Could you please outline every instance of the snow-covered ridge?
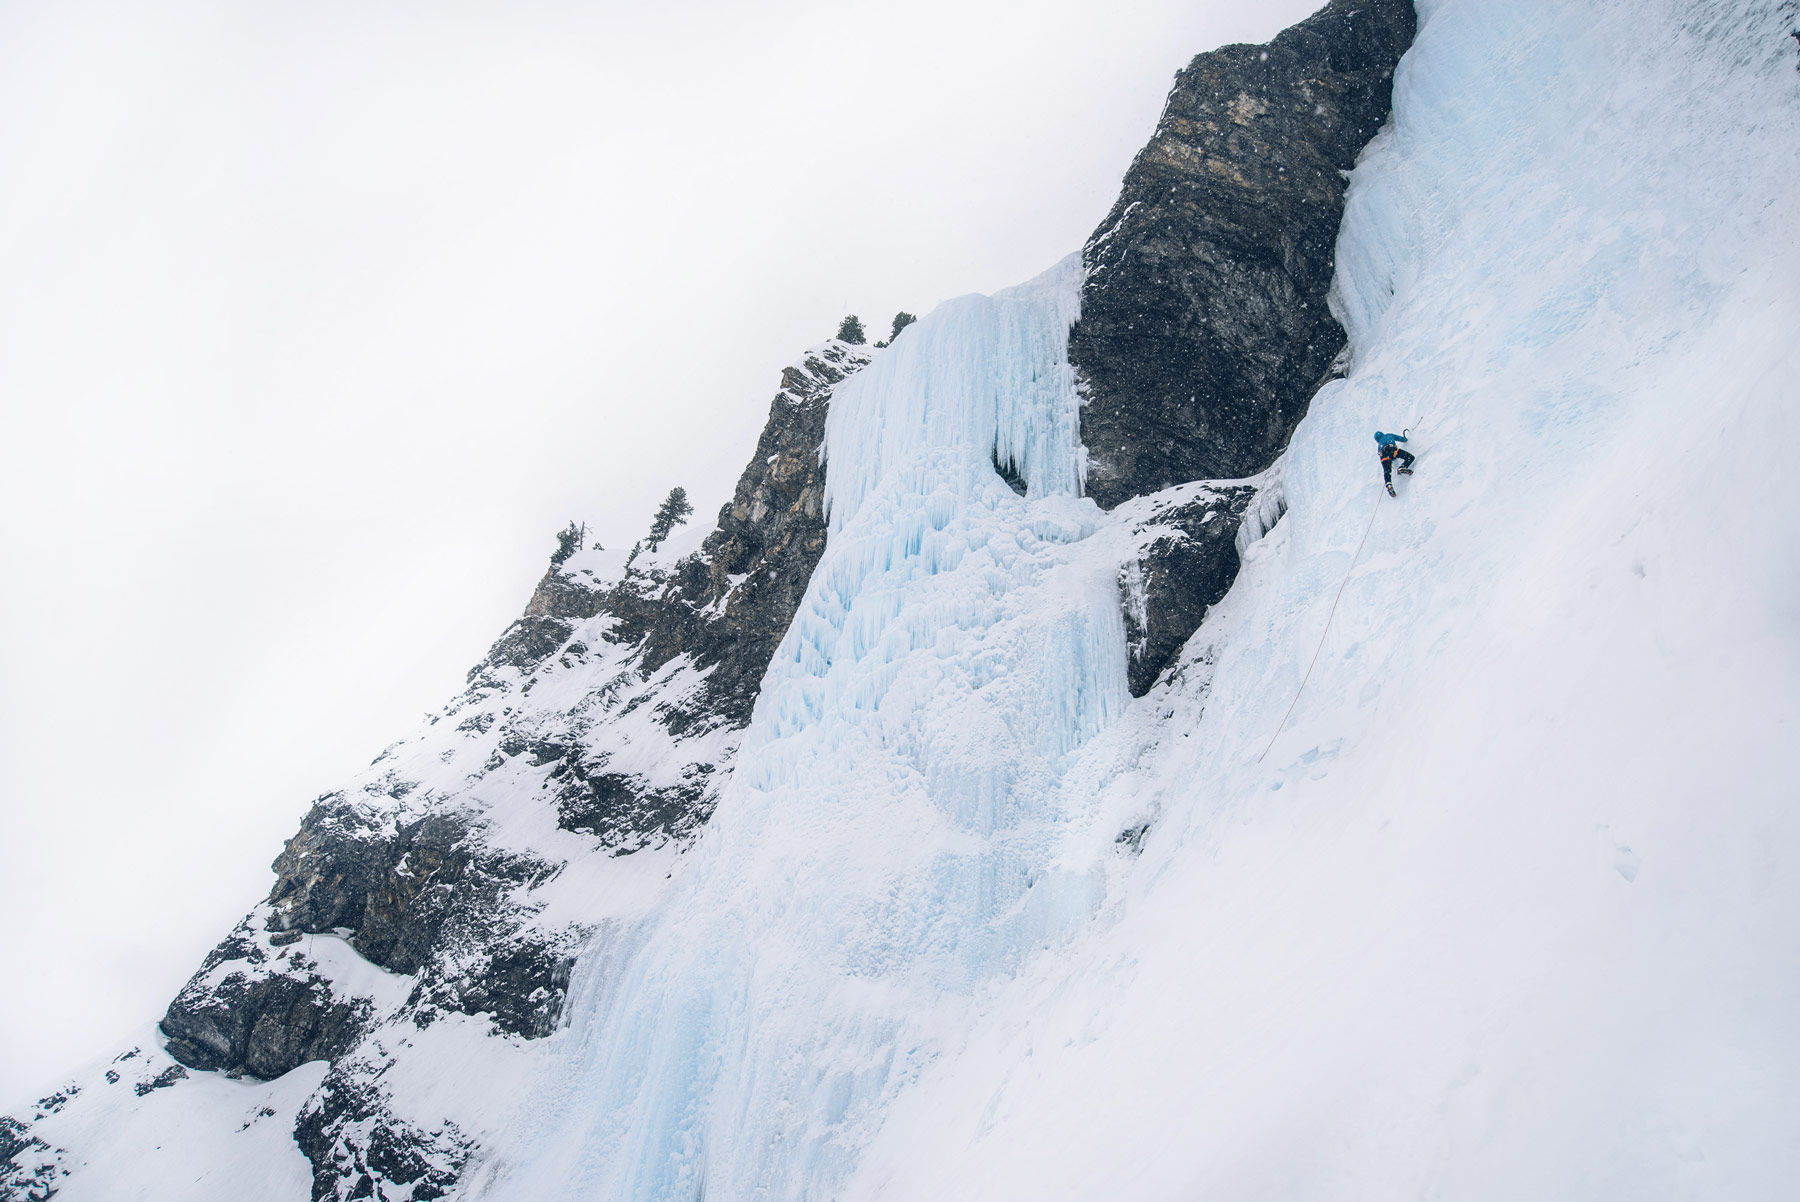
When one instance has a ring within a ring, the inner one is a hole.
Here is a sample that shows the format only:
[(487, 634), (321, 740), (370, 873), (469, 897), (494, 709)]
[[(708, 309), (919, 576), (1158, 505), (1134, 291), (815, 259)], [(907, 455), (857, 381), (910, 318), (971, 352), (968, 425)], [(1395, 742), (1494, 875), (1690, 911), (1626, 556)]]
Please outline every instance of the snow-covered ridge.
[[(834, 398), (827, 454), (834, 530), (793, 625), (775, 654), (734, 772), (666, 907), (599, 944), (570, 1003), (572, 1062), (532, 1105), (527, 1143), (475, 1170), (476, 1197), (687, 1196), (700, 1186), (727, 1195), (826, 1196), (841, 1183), (884, 1106), (936, 1049), (933, 1031), (995, 974), (1087, 912), (1092, 882), (1045, 871), (1064, 804), (1055, 783), (1066, 756), (1122, 709), (1127, 695), (1116, 585), (1118, 543), (1091, 544), (1102, 515), (1075, 493), (1074, 400), (1061, 350), (1081, 282), (1073, 264), (1033, 286), (993, 300), (953, 302), (923, 319)], [(1022, 448), (1034, 498), (1016, 496), (990, 463), (996, 438)], [(921, 376), (936, 381), (923, 403), (904, 403)], [(849, 491), (838, 480), (872, 470), (870, 486)], [(777, 1128), (741, 1120), (750, 1114), (785, 1115)]]

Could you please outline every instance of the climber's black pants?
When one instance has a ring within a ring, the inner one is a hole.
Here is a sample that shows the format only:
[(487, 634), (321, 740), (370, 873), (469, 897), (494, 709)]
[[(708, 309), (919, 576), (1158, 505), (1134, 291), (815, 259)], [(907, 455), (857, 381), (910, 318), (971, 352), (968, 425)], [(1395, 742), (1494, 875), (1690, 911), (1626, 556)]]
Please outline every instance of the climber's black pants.
[(1384, 482), (1391, 484), (1391, 477), (1395, 458), (1403, 460), (1402, 468), (1410, 468), (1416, 457), (1404, 450), (1395, 447), (1390, 455), (1383, 455), (1381, 459), (1384, 477)]

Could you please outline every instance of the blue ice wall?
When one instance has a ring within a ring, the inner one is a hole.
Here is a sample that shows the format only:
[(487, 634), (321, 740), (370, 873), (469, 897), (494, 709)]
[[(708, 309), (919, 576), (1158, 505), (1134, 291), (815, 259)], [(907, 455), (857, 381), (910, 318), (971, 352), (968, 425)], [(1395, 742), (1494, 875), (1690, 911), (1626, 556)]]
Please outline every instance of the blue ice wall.
[[(587, 960), (571, 1001), (570, 1065), (531, 1124), (552, 1133), (493, 1189), (497, 1197), (639, 1199), (825, 1199), (846, 1176), (896, 1090), (953, 1041), (984, 986), (1091, 912), (1098, 886), (1087, 874), (1055, 869), (1055, 843), (1070, 804), (1060, 780), (1075, 751), (1121, 712), (1128, 700), (1114, 553), (1092, 537), (1106, 525), (1098, 508), (1080, 496), (1081, 452), (1066, 337), (1080, 298), (1078, 256), (1035, 281), (995, 296), (955, 299), (909, 328), (884, 355), (836, 392), (827, 427), (830, 542), (769, 672), (731, 782), (670, 906), (636, 925), (608, 932)], [(996, 455), (1029, 481), (1021, 498), (993, 470)]]

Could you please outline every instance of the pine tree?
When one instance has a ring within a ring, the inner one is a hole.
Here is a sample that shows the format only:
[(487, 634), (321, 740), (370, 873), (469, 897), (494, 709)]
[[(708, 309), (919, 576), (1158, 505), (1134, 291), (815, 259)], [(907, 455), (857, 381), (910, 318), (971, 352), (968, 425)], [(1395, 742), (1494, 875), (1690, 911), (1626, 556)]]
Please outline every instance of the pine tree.
[(559, 567), (576, 552), (582, 549), (585, 537), (585, 525), (579, 526), (572, 520), (568, 527), (557, 534), (558, 548), (552, 555), (550, 560), (552, 567)]
[(888, 341), (890, 345), (903, 329), (917, 321), (916, 316), (906, 311), (900, 311), (893, 318), (891, 331)]
[(684, 488), (678, 486), (672, 489), (655, 515), (645, 545), (653, 553), (668, 536), (676, 525), (684, 523), (693, 510)]
[(866, 341), (866, 335), (860, 319), (853, 314), (845, 317), (841, 322), (836, 336), (838, 340), (855, 345), (863, 345)]

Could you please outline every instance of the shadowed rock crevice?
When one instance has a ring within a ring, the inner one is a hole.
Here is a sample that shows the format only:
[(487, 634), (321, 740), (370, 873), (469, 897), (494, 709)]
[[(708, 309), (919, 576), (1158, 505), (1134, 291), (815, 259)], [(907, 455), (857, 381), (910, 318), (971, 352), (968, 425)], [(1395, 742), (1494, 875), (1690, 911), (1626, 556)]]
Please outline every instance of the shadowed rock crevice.
[(1245, 514), (1257, 497), (1258, 486), (1249, 483), (1229, 485), (1191, 484), (1130, 503), (1128, 515), (1137, 551), (1121, 571), (1119, 584), (1127, 634), (1129, 687), (1133, 697), (1145, 695), (1200, 625), (1208, 609), (1224, 597), (1235, 580), (1240, 566), (1237, 536)]

